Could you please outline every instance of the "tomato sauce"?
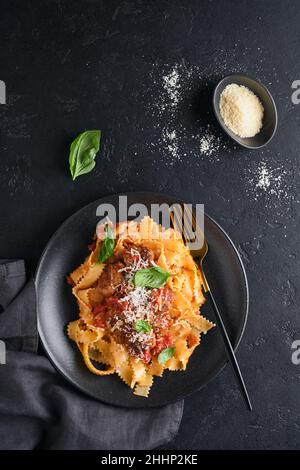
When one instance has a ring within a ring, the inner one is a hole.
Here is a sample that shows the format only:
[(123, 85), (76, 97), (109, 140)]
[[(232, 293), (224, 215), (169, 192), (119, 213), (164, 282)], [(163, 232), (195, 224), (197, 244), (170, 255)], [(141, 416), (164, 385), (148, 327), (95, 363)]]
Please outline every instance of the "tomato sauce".
[[(116, 341), (128, 348), (130, 354), (143, 360), (146, 365), (163, 350), (173, 345), (173, 338), (168, 331), (174, 322), (168, 313), (172, 300), (173, 294), (170, 288), (166, 285), (160, 288), (148, 289), (144, 288), (145, 301), (142, 306), (142, 312), (132, 299), (131, 295), (135, 290), (133, 283), (126, 276), (127, 266), (138, 263), (141, 261), (151, 266), (154, 259), (154, 253), (147, 248), (128, 244), (121, 256), (106, 267), (97, 284), (105, 298), (101, 303), (95, 305), (92, 312), (94, 317), (94, 325), (101, 328), (109, 328)], [(144, 317), (151, 327), (149, 331), (136, 331), (136, 320)]]

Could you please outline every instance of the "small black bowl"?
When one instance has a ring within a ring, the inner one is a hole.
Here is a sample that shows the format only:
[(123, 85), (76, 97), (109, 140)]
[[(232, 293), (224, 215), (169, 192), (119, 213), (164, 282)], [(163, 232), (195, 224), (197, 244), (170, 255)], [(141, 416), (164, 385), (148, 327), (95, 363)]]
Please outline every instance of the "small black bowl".
[[(243, 74), (233, 74), (222, 79), (217, 85), (214, 91), (213, 98), (213, 106), (215, 115), (220, 125), (227, 134), (234, 140), (242, 146), (251, 149), (256, 149), (264, 146), (271, 140), (275, 133), (277, 128), (277, 111), (275, 103), (268, 89), (259, 82), (248, 76)], [(235, 134), (226, 126), (221, 116), (219, 108), (220, 96), (226, 86), (233, 83), (239, 85), (243, 85), (250, 89), (260, 100), (264, 108), (263, 124), (259, 133), (253, 137), (249, 138), (242, 138)]]

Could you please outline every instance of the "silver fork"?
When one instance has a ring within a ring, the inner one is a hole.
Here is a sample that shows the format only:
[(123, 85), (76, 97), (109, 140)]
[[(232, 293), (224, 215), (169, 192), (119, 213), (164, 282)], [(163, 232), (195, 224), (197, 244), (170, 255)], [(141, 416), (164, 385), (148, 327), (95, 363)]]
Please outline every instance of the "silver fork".
[(193, 212), (189, 208), (185, 203), (184, 208), (180, 205), (173, 205), (170, 211), (170, 217), (174, 228), (179, 230), (183, 237), (185, 244), (188, 245), (188, 241), (194, 239), (201, 234), (203, 239), (202, 247), (198, 249), (191, 249), (191, 254), (197, 261), (203, 282), (203, 288), (204, 292), (209, 299), (213, 308), (218, 326), (222, 336), (227, 355), (233, 369), (235, 377), (239, 386), (241, 392), (250, 411), (252, 410), (252, 406), (246, 386), (230, 340), (220, 313), (204, 273), (203, 266), (203, 261), (208, 251), (208, 244), (197, 223)]

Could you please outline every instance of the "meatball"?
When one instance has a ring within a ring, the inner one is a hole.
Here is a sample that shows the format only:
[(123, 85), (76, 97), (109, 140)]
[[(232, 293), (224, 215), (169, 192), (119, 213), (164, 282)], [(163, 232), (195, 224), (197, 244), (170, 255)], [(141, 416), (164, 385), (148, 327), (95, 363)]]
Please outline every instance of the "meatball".
[(144, 261), (149, 263), (150, 264), (154, 259), (154, 252), (146, 247), (139, 246), (134, 244), (134, 243), (127, 242), (125, 243), (124, 244), (124, 249), (123, 260), (126, 266), (130, 266), (133, 263), (138, 260), (140, 256)]
[(118, 262), (114, 264), (110, 264), (106, 266), (98, 281), (98, 286), (104, 296), (108, 297), (113, 295), (116, 288), (122, 282), (123, 278), (123, 273), (118, 271), (124, 267), (123, 263)]

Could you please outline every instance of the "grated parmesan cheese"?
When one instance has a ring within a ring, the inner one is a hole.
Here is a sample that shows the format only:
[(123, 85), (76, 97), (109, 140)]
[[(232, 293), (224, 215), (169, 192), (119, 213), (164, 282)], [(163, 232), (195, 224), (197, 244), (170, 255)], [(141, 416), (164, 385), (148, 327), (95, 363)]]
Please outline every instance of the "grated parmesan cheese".
[[(134, 287), (133, 278), (136, 272), (141, 269), (156, 265), (153, 259), (144, 259), (138, 249), (130, 248), (130, 256), (126, 261), (131, 264), (117, 271), (123, 273), (123, 280), (116, 288), (116, 301), (118, 306), (109, 317), (107, 321), (117, 341), (121, 341), (122, 344), (125, 344), (130, 354), (143, 360), (150, 354), (150, 350), (155, 344), (157, 334), (159, 335), (162, 329), (168, 328), (170, 321), (170, 316), (165, 312), (159, 310), (157, 297), (152, 294), (161, 289), (149, 289), (145, 287)], [(147, 322), (150, 326), (150, 331), (137, 331), (136, 324), (137, 320), (142, 320)], [(159, 329), (157, 325), (159, 320)]]
[(227, 85), (221, 94), (219, 106), (222, 119), (223, 119), (226, 126), (234, 133), (243, 138), (247, 138), (252, 137), (259, 133), (262, 126), (262, 122), (264, 111), (264, 109), (258, 97), (248, 88), (242, 85), (233, 84)]
[[(139, 251), (133, 248), (131, 248), (130, 252), (133, 258), (132, 265), (119, 269), (119, 272), (123, 272), (125, 275), (123, 283), (119, 287), (123, 288), (124, 294), (118, 301), (126, 303), (126, 307), (122, 312), (122, 318), (120, 318), (115, 315), (114, 320), (118, 320), (111, 326), (111, 331), (119, 330), (126, 333), (129, 349), (134, 356), (137, 350), (141, 352), (146, 348), (148, 344), (152, 344), (154, 335), (153, 330), (148, 333), (138, 332), (135, 329), (135, 324), (137, 320), (145, 320), (151, 322), (153, 319), (153, 313), (149, 307), (149, 303), (151, 298), (151, 292), (144, 287), (133, 287), (132, 280), (135, 273), (139, 270), (149, 266), (149, 262), (142, 258)], [(155, 264), (152, 261), (150, 265)]]
[(130, 303), (135, 307), (139, 307), (144, 306), (149, 302), (150, 292), (144, 287), (138, 287), (129, 292), (129, 294), (122, 298), (121, 301), (126, 301)]

